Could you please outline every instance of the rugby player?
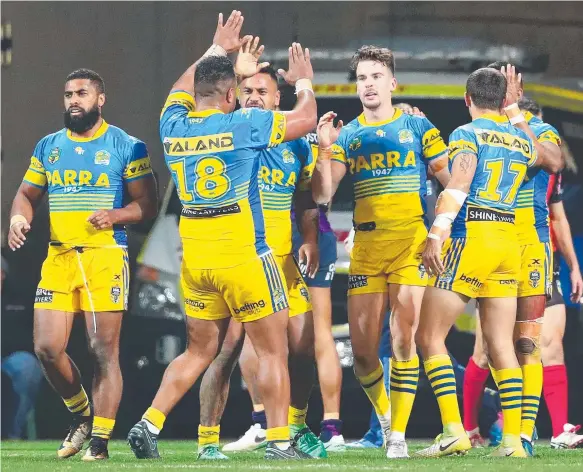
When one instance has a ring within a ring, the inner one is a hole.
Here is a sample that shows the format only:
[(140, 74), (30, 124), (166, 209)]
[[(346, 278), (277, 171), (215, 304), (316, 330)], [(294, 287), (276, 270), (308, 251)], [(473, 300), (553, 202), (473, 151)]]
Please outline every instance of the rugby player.
[[(518, 78), (512, 68), (507, 75), (489, 67), (472, 72), (467, 81), (465, 99), (473, 121), (455, 130), (449, 140), (452, 179), (438, 200), (435, 219), (422, 257), (431, 277), (423, 302), (418, 335), (426, 372), (438, 401), (444, 430), (433, 445), (419, 452), (420, 456), (433, 457), (464, 453), (471, 448), (471, 443), (462, 425), (456, 395), (456, 385), (452, 365), (445, 346), (445, 337), (470, 298), (478, 298), (480, 303), (480, 320), (494, 377), (498, 385), (504, 421), (502, 445), (494, 451), (493, 456), (528, 457), (520, 442), (521, 410), (522, 374), (513, 347), (513, 336), (520, 265), (520, 253), (514, 222), (518, 193), (529, 167), (548, 164), (537, 152), (535, 136), (529, 128), (527, 133), (515, 128), (501, 112), (505, 103), (511, 111), (518, 98)], [(451, 226), (451, 238), (446, 241), (442, 256), (442, 244)], [(513, 121), (524, 119), (521, 115)]]
[[(309, 184), (313, 167), (310, 144), (303, 138), (260, 151), (259, 187), (264, 215), (266, 240), (283, 272), (289, 295), (289, 312), (288, 339), (290, 355), (289, 364), (291, 391), (291, 401), (288, 418), (290, 427), (290, 434), (300, 450), (315, 457), (326, 457), (326, 451), (322, 443), (310, 430), (306, 424), (308, 402), (314, 381), (314, 323), (308, 289), (300, 272), (292, 250), (292, 222), (290, 214), (293, 200), (303, 231), (304, 242), (299, 248), (299, 258), (305, 260), (311, 276), (318, 268), (318, 229), (319, 211), (312, 199)], [(201, 421), (198, 435), (205, 440), (199, 442), (199, 459), (226, 459), (225, 455), (219, 452), (219, 426), (228, 394), (230, 376), (243, 347), (240, 363), (243, 377), (252, 397), (254, 409), (253, 415), (254, 425), (238, 442), (224, 446), (224, 451), (254, 450), (265, 446), (265, 415), (260, 392), (255, 381), (258, 374), (258, 358), (249, 340), (245, 341), (245, 331), (242, 324), (232, 319), (220, 352), (204, 374), (200, 393)], [(280, 96), (276, 72), (268, 66), (239, 84), (239, 101), (242, 109), (253, 109), (274, 110), (279, 107)]]
[[(289, 69), (283, 76), (289, 84), (295, 84), (298, 99), (292, 112), (278, 112), (249, 108), (235, 111), (237, 82), (235, 70), (226, 55), (239, 49), (243, 43), (239, 36), (243, 22), (241, 12), (233, 11), (224, 25), (220, 13), (213, 44), (201, 59), (188, 68), (173, 86), (160, 117), (160, 134), (165, 148), (165, 159), (175, 181), (183, 208), (179, 230), (183, 244), (182, 282), (187, 318), (188, 346), (167, 368), (154, 401), (141, 420), (129, 432), (128, 441), (137, 458), (159, 458), (157, 439), (166, 417), (220, 351), (231, 317), (243, 323), (259, 359), (257, 383), (265, 405), (267, 420), (265, 457), (269, 459), (294, 459), (311, 457), (291, 446), (288, 419), (290, 398), (287, 329), (289, 317), (287, 289), (283, 272), (265, 241), (265, 227), (257, 179), (260, 163), (261, 150), (302, 137), (315, 126), (317, 114), (315, 98), (311, 86), (312, 70), (308, 50), (293, 42), (289, 50)], [(248, 54), (247, 68), (236, 71), (241, 79), (255, 75), (264, 64), (258, 64), (255, 56)], [(215, 434), (211, 429), (199, 434), (199, 442)]]
[[(65, 128), (41, 139), (34, 150), (29, 166), (12, 205), (9, 238), (9, 245), (14, 251), (24, 244), (37, 206), (44, 195), (48, 193), (50, 221), (50, 243), (47, 257), (43, 265), (34, 305), (34, 347), (48, 381), (62, 398), (73, 417), (68, 434), (57, 452), (59, 458), (71, 457), (79, 452), (91, 431), (92, 436), (83, 461), (108, 459), (108, 445), (122, 393), (122, 377), (119, 362), (119, 340), (123, 312), (127, 307), (129, 271), (125, 225), (135, 223), (155, 216), (157, 212), (157, 191), (145, 144), (103, 120), (102, 110), (106, 102), (104, 81), (95, 71), (80, 69), (68, 75), (65, 82), (64, 103)], [(84, 314), (90, 352), (95, 362), (91, 404), (83, 386), (78, 368), (66, 352), (74, 317), (78, 311)], [(131, 201), (124, 206), (124, 199)]]
[[(550, 175), (560, 170), (563, 165), (562, 153), (559, 146), (561, 142), (557, 130), (526, 110), (523, 122), (517, 122), (516, 126), (528, 133), (531, 128), (535, 138), (535, 146), (539, 155), (539, 165), (544, 169), (536, 169), (528, 175), (520, 189), (517, 199), (516, 218), (516, 228), (521, 249), (521, 271), (519, 275), (517, 314), (514, 336), (515, 347), (523, 375), (523, 395), (521, 437), (525, 449), (529, 455), (533, 454), (532, 438), (542, 390), (543, 378), (543, 368), (541, 360), (540, 341), (545, 305), (552, 292), (552, 252), (550, 238), (547, 198)], [(468, 386), (469, 392), (467, 404), (464, 408), (470, 413), (476, 410), (479, 396), (471, 393), (480, 392), (488, 375), (484, 369), (480, 371), (475, 359), (468, 364), (472, 370), (468, 381), (478, 385)], [(499, 70), (505, 70), (507, 65), (500, 61), (487, 66)], [(521, 112), (516, 102), (509, 111), (510, 115)], [(523, 95), (523, 83), (520, 79), (518, 87), (519, 100)], [(481, 357), (484, 363), (485, 355), (480, 356), (477, 352), (476, 358)], [(473, 424), (466, 424), (466, 428), (472, 428)], [(475, 430), (468, 429), (474, 437)], [(483, 350), (485, 346), (477, 346)]]
[[(580, 302), (583, 290), (583, 281), (573, 244), (569, 223), (566, 216), (562, 199), (562, 177), (560, 173), (550, 176), (547, 196), (550, 218), (550, 233), (553, 251), (553, 282), (552, 295), (546, 305), (541, 336), (541, 354), (543, 366), (543, 393), (551, 419), (552, 427), (551, 447), (556, 449), (580, 447), (583, 443), (583, 435), (577, 433), (580, 428), (568, 422), (568, 379), (564, 358), (563, 339), (566, 321), (566, 308), (559, 282), (559, 257), (555, 252), (559, 251), (563, 256), (569, 269), (572, 291), (569, 296), (573, 303)], [(543, 112), (536, 102), (523, 97), (519, 102), (520, 108), (543, 120)], [(568, 152), (566, 144), (562, 143), (562, 150), (567, 162)]]
[[(388, 458), (408, 457), (405, 433), (416, 391), (419, 373), (419, 361), (414, 340), (422, 297), (428, 279), (420, 257), (428, 231), (424, 218), (425, 208), (427, 164), (444, 186), (448, 183), (447, 149), (437, 129), (424, 117), (407, 115), (392, 105), (392, 93), (398, 85), (394, 76), (394, 57), (389, 49), (363, 45), (354, 55), (350, 66), (356, 70), (358, 95), (363, 106), (363, 113), (344, 128), (341, 122), (334, 126), (335, 113), (330, 112), (321, 117), (318, 127), (319, 150), (312, 182), (314, 200), (321, 205), (330, 202), (341, 180), (348, 172), (351, 176), (355, 195), (354, 223), (356, 234), (350, 262), (348, 296), (348, 313), (355, 374), (373, 405), (383, 429)], [(382, 324), (390, 300), (391, 330), (393, 351), (390, 388), (391, 406), (383, 381), (383, 368), (377, 355)]]

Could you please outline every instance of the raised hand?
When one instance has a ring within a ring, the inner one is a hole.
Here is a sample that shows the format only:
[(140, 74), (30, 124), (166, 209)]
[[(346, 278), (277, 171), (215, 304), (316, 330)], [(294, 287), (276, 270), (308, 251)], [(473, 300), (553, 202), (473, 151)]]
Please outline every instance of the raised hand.
[(334, 144), (337, 140), (340, 132), (343, 126), (342, 120), (339, 120), (336, 126), (334, 126), (334, 120), (337, 115), (334, 111), (329, 111), (320, 118), (317, 127), (317, 131), (319, 147), (324, 148), (328, 148)]
[(507, 81), (506, 102), (506, 106), (508, 106), (518, 102), (520, 96), (521, 84), (522, 80), (521, 73), (517, 74), (514, 66), (509, 64), (505, 67), (502, 67), (500, 72), (503, 74)]
[(252, 76), (259, 72), (265, 67), (269, 66), (269, 62), (265, 62), (258, 64), (259, 59), (264, 50), (264, 46), (259, 44), (260, 37), (249, 37), (249, 39), (244, 41), (239, 50), (239, 53), (236, 60), (234, 68), (237, 75), (241, 80)]
[(223, 26), (223, 14), (219, 12), (217, 26), (213, 40), (213, 44), (222, 47), (228, 54), (239, 50), (244, 41), (249, 40), (252, 36), (245, 36), (244, 38), (240, 38), (240, 33), (243, 25), (244, 19), (240, 11), (233, 10), (225, 24)]
[(310, 59), (309, 49), (307, 48), (303, 50), (300, 43), (292, 43), (292, 45), (289, 49), (289, 67), (287, 73), (284, 69), (279, 69), (278, 72), (284, 79), (289, 84), (293, 86), (300, 79), (313, 79), (313, 71)]

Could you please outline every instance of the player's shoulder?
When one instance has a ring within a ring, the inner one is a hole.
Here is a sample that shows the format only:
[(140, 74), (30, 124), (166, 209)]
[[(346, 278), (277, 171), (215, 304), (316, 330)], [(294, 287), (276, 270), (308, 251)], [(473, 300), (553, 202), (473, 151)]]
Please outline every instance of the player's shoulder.
[(68, 140), (67, 135), (67, 128), (62, 129), (44, 136), (37, 143), (35, 147), (35, 153), (37, 158), (41, 159), (43, 155), (52, 152), (56, 153), (59, 149), (59, 148), (63, 147)]
[(240, 122), (269, 119), (275, 113), (274, 111), (257, 108), (241, 108), (235, 111), (230, 114), (230, 119), (234, 121)]
[(111, 133), (111, 137), (115, 139), (118, 142), (127, 144), (131, 146), (138, 144), (143, 144), (143, 141), (131, 135), (124, 130), (116, 126), (109, 124), (108, 132)]
[(474, 135), (477, 128), (474, 122), (470, 122), (463, 125), (459, 126), (452, 131), (451, 136), (458, 135)]

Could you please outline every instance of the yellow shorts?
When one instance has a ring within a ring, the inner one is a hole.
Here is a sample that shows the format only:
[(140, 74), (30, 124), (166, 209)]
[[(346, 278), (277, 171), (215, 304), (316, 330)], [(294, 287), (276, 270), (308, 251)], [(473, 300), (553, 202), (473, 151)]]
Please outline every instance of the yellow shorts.
[(183, 259), (182, 267), (181, 282), (187, 316), (205, 320), (218, 320), (232, 316), (237, 322), (248, 322), (263, 318), (288, 307), (288, 295), (287, 288), (283, 281), (284, 275), (274, 256), (270, 253), (236, 266), (227, 268), (205, 269), (189, 268)]
[(518, 297), (524, 297), (540, 295), (546, 295), (549, 299), (552, 295), (553, 255), (550, 242), (542, 243), (523, 245), (520, 247), (521, 255), (521, 267), (518, 286)]
[(443, 254), (444, 272), (437, 277), (433, 276), (429, 281), (429, 285), (462, 294), (472, 298), (478, 298), (517, 297), (518, 279), (520, 267), (520, 253), (518, 244), (515, 240), (479, 238), (450, 238), (444, 243)]
[(355, 242), (351, 255), (348, 282), (348, 295), (371, 293), (383, 293), (388, 292), (388, 284), (427, 286), (427, 275), (422, 263), (422, 254), (427, 233), (412, 238), (400, 240), (370, 241), (363, 241)]
[(126, 310), (129, 290), (129, 262), (127, 250), (121, 247), (89, 248), (76, 249), (68, 247), (56, 246), (49, 246), (48, 255), (42, 266), (41, 280), (37, 288), (34, 307), (36, 308), (69, 312), (114, 312)]
[(307, 286), (302, 276), (298, 265), (293, 254), (281, 256), (275, 256), (276, 260), (282, 269), (286, 283), (289, 299), (289, 314), (290, 318), (311, 311), (312, 307)]

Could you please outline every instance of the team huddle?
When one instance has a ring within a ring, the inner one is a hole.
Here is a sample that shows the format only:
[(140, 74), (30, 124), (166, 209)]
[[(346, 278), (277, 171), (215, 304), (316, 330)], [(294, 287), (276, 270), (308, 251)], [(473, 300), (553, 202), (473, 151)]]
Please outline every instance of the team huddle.
[[(354, 192), (354, 244), (351, 251), (348, 284), (348, 316), (355, 374), (378, 416), (388, 458), (409, 458), (405, 436), (423, 366), (437, 399), (444, 429), (433, 445), (416, 453), (427, 458), (466, 453), (473, 446), (459, 411), (453, 367), (445, 345), (446, 336), (470, 299), (478, 299), (482, 346), (500, 394), (504, 437), (492, 456), (532, 457), (533, 435), (542, 388), (540, 340), (545, 303), (551, 295), (553, 266), (547, 199), (548, 180), (564, 166), (558, 131), (518, 105), (523, 93), (522, 75), (511, 65), (499, 62), (473, 72), (467, 79), (465, 99), (472, 121), (454, 130), (446, 144), (435, 126), (421, 113), (404, 112), (391, 102), (396, 85), (393, 54), (387, 49), (364, 45), (355, 54), (351, 63), (364, 112), (345, 126), (331, 110), (318, 118), (309, 50), (294, 42), (289, 49), (289, 69), (277, 72), (297, 93), (293, 110), (279, 111), (278, 77), (268, 64), (259, 62), (263, 49), (257, 37), (240, 35), (244, 17), (235, 10), (224, 23), (220, 14), (212, 46), (175, 82), (161, 111), (159, 131), (166, 161), (182, 204), (180, 231), (183, 249), (181, 281), (188, 339), (186, 351), (170, 363), (150, 407), (128, 433), (128, 443), (138, 459), (160, 458), (157, 441), (167, 416), (204, 373), (200, 392), (199, 459), (228, 459), (219, 449), (220, 426), (234, 366), (239, 361), (254, 404), (253, 419), (260, 427), (266, 459), (319, 459), (344, 446), (339, 417), (341, 372), (328, 321), (315, 317), (333, 277), (335, 241), (325, 214), (342, 178), (350, 178)], [(145, 144), (102, 120), (105, 86), (97, 74), (84, 68), (69, 75), (65, 87), (65, 129), (40, 140), (12, 207), (9, 242), (13, 250), (23, 246), (37, 203), (48, 192), (51, 218), (51, 241), (35, 300), (35, 349), (48, 379), (75, 417), (57, 455), (64, 458), (77, 454), (91, 435), (84, 461), (105, 459), (122, 391), (118, 354), (121, 313), (126, 309), (129, 278), (125, 226), (156, 215), (156, 188)], [(74, 312), (84, 311), (90, 344), (97, 366), (90, 403), (77, 368), (65, 352)], [(314, 383), (316, 363), (321, 385), (330, 384), (320, 438), (306, 424), (308, 403)], [(391, 352), (389, 393), (378, 353), (384, 315), (390, 309)], [(426, 213), (427, 180), (432, 175), (443, 187), (431, 222)], [(322, 359), (331, 370), (323, 381)], [(234, 65), (226, 55), (238, 52)]]

